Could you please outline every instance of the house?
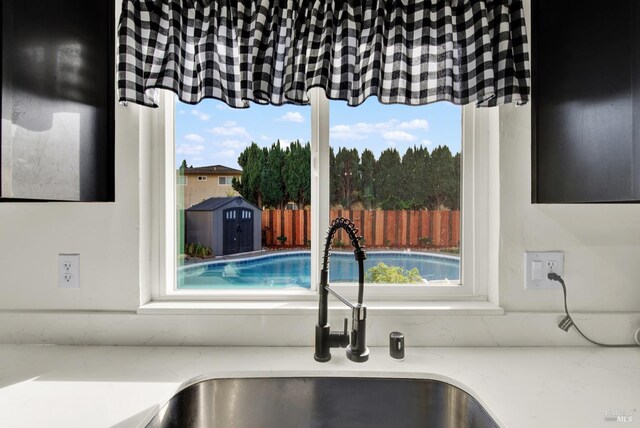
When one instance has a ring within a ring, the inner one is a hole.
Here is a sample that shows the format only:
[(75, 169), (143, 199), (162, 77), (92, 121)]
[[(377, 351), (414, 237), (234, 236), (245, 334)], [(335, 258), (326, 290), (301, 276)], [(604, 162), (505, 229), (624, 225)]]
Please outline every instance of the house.
[(194, 167), (182, 168), (177, 171), (178, 183), (183, 190), (183, 198), (185, 208), (191, 207), (209, 198), (216, 197), (228, 197), (240, 195), (232, 188), (232, 182), (233, 178), (240, 179), (242, 171), (222, 165), (212, 165), (210, 166)]

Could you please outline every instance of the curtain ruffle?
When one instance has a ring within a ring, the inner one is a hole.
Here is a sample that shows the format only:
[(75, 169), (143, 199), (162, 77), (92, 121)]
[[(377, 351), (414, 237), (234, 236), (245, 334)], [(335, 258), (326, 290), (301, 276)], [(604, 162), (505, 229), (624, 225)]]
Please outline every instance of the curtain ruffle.
[(176, 93), (181, 101), (194, 104), (205, 98), (216, 98), (235, 108), (249, 107), (249, 101), (261, 104), (309, 104), (307, 92), (311, 87), (322, 87), (329, 98), (343, 100), (352, 106), (361, 105), (369, 96), (376, 96), (381, 103), (419, 105), (446, 100), (459, 105), (474, 103), (481, 107), (509, 103), (522, 104), (528, 102), (530, 71), (522, 0), (372, 0), (368, 1), (340, 0), (124, 0), (120, 19), (118, 59), (119, 100), (157, 107), (157, 88), (166, 88)]

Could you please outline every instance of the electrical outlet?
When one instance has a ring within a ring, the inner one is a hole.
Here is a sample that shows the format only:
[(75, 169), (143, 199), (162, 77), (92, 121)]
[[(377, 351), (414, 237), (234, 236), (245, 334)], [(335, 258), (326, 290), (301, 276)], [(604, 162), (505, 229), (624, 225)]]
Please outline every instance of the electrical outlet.
[(557, 281), (549, 280), (547, 276), (551, 271), (561, 276), (563, 275), (564, 261), (564, 257), (563, 252), (558, 251), (544, 252), (528, 252), (525, 252), (524, 262), (525, 264), (525, 289), (552, 289), (561, 288), (561, 285)]
[(80, 288), (79, 273), (80, 272), (79, 265), (80, 254), (59, 254), (59, 288)]

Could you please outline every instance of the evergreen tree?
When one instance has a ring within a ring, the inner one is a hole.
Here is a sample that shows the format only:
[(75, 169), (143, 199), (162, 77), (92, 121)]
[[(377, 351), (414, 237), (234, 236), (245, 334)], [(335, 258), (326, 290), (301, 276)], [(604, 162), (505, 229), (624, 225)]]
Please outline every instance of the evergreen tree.
[(375, 202), (375, 197), (374, 190), (375, 186), (374, 177), (374, 173), (376, 169), (376, 160), (372, 151), (368, 149), (365, 149), (362, 154), (361, 160), (360, 171), (361, 179), (359, 192), (360, 190), (361, 199), (364, 205), (365, 209), (373, 209)]
[(462, 161), (460, 152), (456, 154), (453, 158), (454, 164), (454, 179), (455, 185), (453, 191), (451, 195), (449, 204), (449, 208), (453, 210), (459, 210), (461, 197), (460, 193), (461, 189), (461, 161)]
[(188, 168), (186, 160), (184, 158), (181, 164), (179, 169), (182, 171), (183, 171)]
[(335, 158), (335, 167), (336, 173), (334, 176), (337, 180), (336, 186), (337, 198), (339, 204), (345, 209), (351, 209), (351, 205), (359, 199), (359, 190), (361, 186), (360, 167), (359, 169), (360, 159), (357, 149), (352, 149), (340, 148)]
[(395, 148), (390, 148), (382, 152), (377, 163), (377, 167), (374, 175), (376, 200), (381, 209), (398, 209), (400, 206), (400, 200), (399, 193), (405, 183), (402, 182), (402, 167), (400, 155)]
[(310, 168), (311, 160), (311, 153), (310, 144), (306, 143), (304, 146), (298, 141), (292, 142), (286, 154), (284, 168), (284, 181), (286, 192), (290, 198), (296, 202), (299, 209), (303, 209), (310, 202), (311, 194), (311, 172)]
[(232, 185), (233, 189), (239, 192), (241, 196), (260, 208), (263, 206), (262, 181), (262, 171), (265, 167), (268, 153), (268, 149), (259, 147), (256, 143), (253, 143), (243, 151), (239, 156), (238, 163), (242, 169), (241, 179), (237, 180), (235, 177), (232, 181)]
[(267, 150), (265, 165), (261, 172), (261, 192), (263, 196), (263, 203), (265, 206), (282, 209), (288, 200), (285, 190), (284, 170), (285, 160), (285, 152), (281, 147), (279, 140)]
[(340, 197), (338, 191), (339, 175), (337, 167), (336, 158), (333, 147), (329, 147), (330, 155), (329, 166), (330, 178), (329, 182), (330, 198), (330, 205), (334, 206), (339, 204)]
[(425, 179), (426, 165), (424, 154), (426, 152), (428, 157), (428, 151), (421, 146), (417, 147), (408, 148), (402, 158), (402, 181), (404, 184), (399, 193), (401, 200), (400, 205), (402, 209), (416, 209), (424, 207), (424, 194), (427, 187), (427, 183)]
[(431, 185), (431, 190), (428, 203), (429, 209), (436, 210), (444, 208), (450, 208), (451, 200), (456, 191), (456, 187), (459, 186), (459, 182), (456, 178), (455, 172), (454, 159), (448, 147), (446, 146), (439, 146), (432, 151), (430, 159), (427, 177)]

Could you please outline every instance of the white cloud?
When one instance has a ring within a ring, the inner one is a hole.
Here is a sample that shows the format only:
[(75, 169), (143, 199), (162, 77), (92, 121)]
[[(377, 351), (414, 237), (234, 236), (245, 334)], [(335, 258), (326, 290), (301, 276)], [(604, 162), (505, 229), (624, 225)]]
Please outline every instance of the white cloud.
[(206, 140), (203, 137), (198, 134), (192, 133), (185, 135), (184, 139), (188, 141), (190, 141), (198, 143), (202, 143)]
[(426, 146), (432, 146), (433, 144), (433, 142), (431, 140), (425, 139), (423, 141), (422, 139), (422, 144), (424, 144)]
[(203, 121), (207, 121), (210, 119), (210, 115), (207, 114), (200, 111), (196, 109), (192, 109), (191, 113), (199, 119)]
[(229, 108), (226, 104), (217, 104), (216, 107), (218, 110), (230, 110), (230, 106)]
[(351, 124), (342, 124), (331, 127), (330, 131), (332, 139), (349, 141), (358, 140), (360, 141), (368, 139), (373, 135), (378, 135), (387, 141), (391, 140), (398, 141), (414, 141), (418, 138), (413, 134), (406, 131), (411, 130), (422, 132), (427, 131), (429, 127), (428, 122), (424, 119), (416, 119), (409, 121), (401, 122), (396, 119), (392, 119), (387, 121), (374, 123), (362, 122)]
[(217, 136), (229, 137), (233, 137), (235, 139), (240, 139), (249, 141), (251, 140), (251, 136), (247, 130), (243, 127), (237, 125), (237, 123), (232, 121), (228, 121), (221, 126), (210, 129), (208, 131)]
[(280, 120), (285, 121), (299, 123), (301, 123), (305, 121), (303, 116), (298, 112), (287, 112), (287, 113), (283, 115), (280, 119)]
[(366, 134), (370, 134), (374, 130), (375, 124), (365, 123), (358, 123), (351, 125), (338, 125), (331, 127), (330, 131), (331, 137), (336, 139), (343, 140), (363, 140), (367, 138)]
[(406, 122), (404, 122), (400, 123), (399, 128), (404, 129), (418, 129), (426, 131), (429, 129), (429, 122), (425, 119), (413, 119), (413, 120)]
[(263, 134), (263, 135), (260, 136), (260, 140), (264, 141), (268, 141), (273, 140), (273, 138)]
[(382, 133), (382, 138), (386, 140), (395, 141), (403, 141), (407, 142), (416, 140), (415, 136), (405, 131), (393, 130), (395, 131), (386, 131)]
[(194, 144), (184, 143), (186, 144), (181, 144), (176, 147), (176, 154), (181, 155), (189, 155), (187, 156), (196, 155), (202, 153), (205, 149), (204, 145), (198, 144)]
[(183, 115), (187, 112), (185, 110), (181, 110), (178, 112), (182, 115)]

